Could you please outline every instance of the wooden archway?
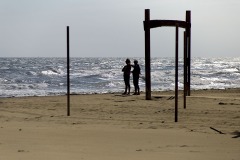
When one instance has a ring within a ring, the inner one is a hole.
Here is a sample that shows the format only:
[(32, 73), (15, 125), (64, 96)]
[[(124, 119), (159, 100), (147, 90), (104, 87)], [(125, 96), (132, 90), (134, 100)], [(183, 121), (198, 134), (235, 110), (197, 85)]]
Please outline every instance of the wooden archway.
[(146, 89), (146, 100), (150, 100), (151, 98), (151, 69), (150, 42), (150, 30), (151, 28), (164, 27), (176, 27), (175, 56), (175, 122), (179, 121), (178, 120), (178, 33), (179, 27), (185, 29), (184, 34), (184, 108), (186, 108), (186, 96), (190, 96), (190, 86), (191, 56), (191, 11), (186, 11), (186, 19), (185, 21), (173, 20), (150, 20), (150, 11), (149, 9), (145, 9), (145, 19), (144, 23), (145, 37), (145, 67)]

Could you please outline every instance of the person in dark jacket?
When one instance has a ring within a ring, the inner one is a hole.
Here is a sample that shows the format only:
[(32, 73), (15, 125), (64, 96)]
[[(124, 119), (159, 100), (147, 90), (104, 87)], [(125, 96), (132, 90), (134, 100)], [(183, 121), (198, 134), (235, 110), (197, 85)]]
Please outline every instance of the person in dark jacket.
[(125, 84), (125, 92), (122, 94), (130, 94), (130, 81), (131, 67), (131, 63), (129, 59), (126, 59), (126, 64), (123, 68), (122, 70)]
[(134, 65), (131, 66), (134, 68), (132, 72), (133, 76), (133, 82), (135, 89), (135, 91), (133, 95), (140, 95), (139, 81), (139, 77), (141, 73), (140, 71), (141, 71), (140, 67), (137, 60), (134, 60)]

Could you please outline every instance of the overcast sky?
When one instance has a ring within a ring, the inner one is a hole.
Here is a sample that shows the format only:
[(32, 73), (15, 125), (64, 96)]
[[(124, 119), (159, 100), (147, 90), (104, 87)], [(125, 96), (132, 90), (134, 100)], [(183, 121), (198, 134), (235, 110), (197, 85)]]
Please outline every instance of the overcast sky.
[[(151, 20), (152, 19), (185, 20), (186, 10), (191, 10), (192, 22), (192, 57), (225, 57), (229, 56), (234, 57), (240, 56), (240, 0), (0, 0), (0, 57), (61, 57), (66, 56), (66, 26), (70, 26), (70, 53), (72, 57), (144, 57), (144, 32), (143, 28), (144, 12), (145, 9), (150, 9)], [(155, 57), (173, 57), (175, 53), (175, 27), (163, 27), (159, 28), (151, 29), (151, 55)], [(182, 35), (183, 29), (180, 29), (180, 35), (179, 52), (182, 56)]]

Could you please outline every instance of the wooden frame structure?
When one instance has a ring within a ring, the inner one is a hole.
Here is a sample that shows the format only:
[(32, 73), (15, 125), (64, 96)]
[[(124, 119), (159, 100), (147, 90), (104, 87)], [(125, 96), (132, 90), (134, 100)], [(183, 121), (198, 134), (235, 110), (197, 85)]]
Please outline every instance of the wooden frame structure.
[(176, 27), (175, 56), (175, 122), (179, 121), (178, 120), (178, 33), (179, 27), (185, 29), (184, 34), (184, 103), (184, 108), (186, 108), (186, 96), (190, 96), (190, 86), (191, 56), (191, 11), (186, 11), (186, 19), (185, 21), (173, 20), (150, 20), (150, 11), (149, 9), (145, 9), (145, 19), (144, 23), (145, 37), (145, 66), (146, 88), (146, 100), (150, 100), (151, 98), (151, 66), (150, 45), (150, 30), (151, 28), (164, 27)]

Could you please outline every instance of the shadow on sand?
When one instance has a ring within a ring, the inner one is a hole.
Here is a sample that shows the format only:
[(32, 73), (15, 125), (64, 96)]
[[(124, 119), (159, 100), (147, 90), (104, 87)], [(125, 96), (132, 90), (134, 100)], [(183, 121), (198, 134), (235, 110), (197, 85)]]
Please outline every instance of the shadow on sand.
[(240, 138), (240, 132), (238, 131), (236, 131), (231, 134), (236, 136), (231, 137), (234, 138)]

